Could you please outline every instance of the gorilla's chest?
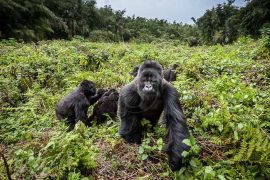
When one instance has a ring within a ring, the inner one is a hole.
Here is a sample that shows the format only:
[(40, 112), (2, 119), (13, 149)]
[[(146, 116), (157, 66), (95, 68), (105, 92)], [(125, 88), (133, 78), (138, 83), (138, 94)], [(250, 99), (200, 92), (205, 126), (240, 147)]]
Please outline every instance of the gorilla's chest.
[(156, 99), (148, 100), (141, 101), (139, 107), (140, 105), (140, 108), (143, 112), (144, 115), (150, 115), (160, 113), (163, 109), (163, 104), (161, 99), (157, 98)]

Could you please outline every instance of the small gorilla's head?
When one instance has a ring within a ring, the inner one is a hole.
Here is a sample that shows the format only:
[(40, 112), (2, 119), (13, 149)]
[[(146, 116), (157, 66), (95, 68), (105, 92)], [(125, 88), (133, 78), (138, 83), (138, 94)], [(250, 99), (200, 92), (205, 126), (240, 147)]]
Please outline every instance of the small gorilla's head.
[(178, 64), (173, 64), (171, 67), (172, 70), (176, 70), (179, 66)]
[(159, 93), (159, 89), (162, 81), (163, 76), (162, 73), (162, 66), (158, 63), (154, 61), (149, 61), (151, 60), (144, 62), (140, 67), (139, 69), (137, 79), (138, 77), (138, 90), (144, 94), (147, 95), (153, 95), (157, 93)]
[(95, 84), (91, 81), (87, 80), (83, 80), (80, 84), (79, 86), (80, 88), (86, 96), (92, 96), (96, 94), (96, 88)]
[(130, 74), (134, 77), (136, 77), (138, 73), (139, 67), (141, 66), (136, 66), (136, 68), (135, 66)]

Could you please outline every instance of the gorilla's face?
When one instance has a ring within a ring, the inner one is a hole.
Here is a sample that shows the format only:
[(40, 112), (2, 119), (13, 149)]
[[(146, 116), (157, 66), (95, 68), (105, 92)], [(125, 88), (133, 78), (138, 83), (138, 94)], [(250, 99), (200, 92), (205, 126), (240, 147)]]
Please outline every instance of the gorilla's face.
[(86, 94), (90, 96), (94, 96), (96, 93), (96, 87), (94, 86), (89, 86), (87, 90), (86, 89)]
[(159, 92), (159, 88), (162, 80), (161, 74), (154, 68), (144, 68), (146, 69), (142, 69), (139, 73), (139, 78), (138, 76), (139, 82), (139, 90), (143, 92), (144, 94), (149, 95), (153, 95)]
[(80, 87), (86, 96), (92, 96), (96, 94), (96, 89), (95, 84), (91, 81), (85, 80), (81, 82)]

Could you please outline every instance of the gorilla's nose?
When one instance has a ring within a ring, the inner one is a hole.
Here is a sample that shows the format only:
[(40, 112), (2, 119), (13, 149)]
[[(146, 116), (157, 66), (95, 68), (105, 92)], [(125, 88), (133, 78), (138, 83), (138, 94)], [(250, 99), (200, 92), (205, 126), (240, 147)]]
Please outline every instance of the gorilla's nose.
[(152, 90), (153, 87), (152, 86), (150, 83), (146, 83), (148, 84), (145, 84), (144, 88), (142, 89), (147, 92)]
[(153, 86), (150, 84), (146, 84), (145, 87), (147, 88), (151, 88)]

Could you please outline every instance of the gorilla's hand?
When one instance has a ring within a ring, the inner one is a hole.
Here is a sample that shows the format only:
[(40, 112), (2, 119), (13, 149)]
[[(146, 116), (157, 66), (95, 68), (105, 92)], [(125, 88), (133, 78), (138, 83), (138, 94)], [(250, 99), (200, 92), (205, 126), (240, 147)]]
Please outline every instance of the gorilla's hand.
[(99, 89), (98, 89), (96, 94), (100, 96), (101, 96), (106, 92), (109, 90), (101, 88)]
[(90, 105), (92, 105), (96, 103), (102, 96), (102, 95), (108, 91), (108, 90), (101, 88), (97, 90), (95, 95), (89, 98), (88, 98)]

